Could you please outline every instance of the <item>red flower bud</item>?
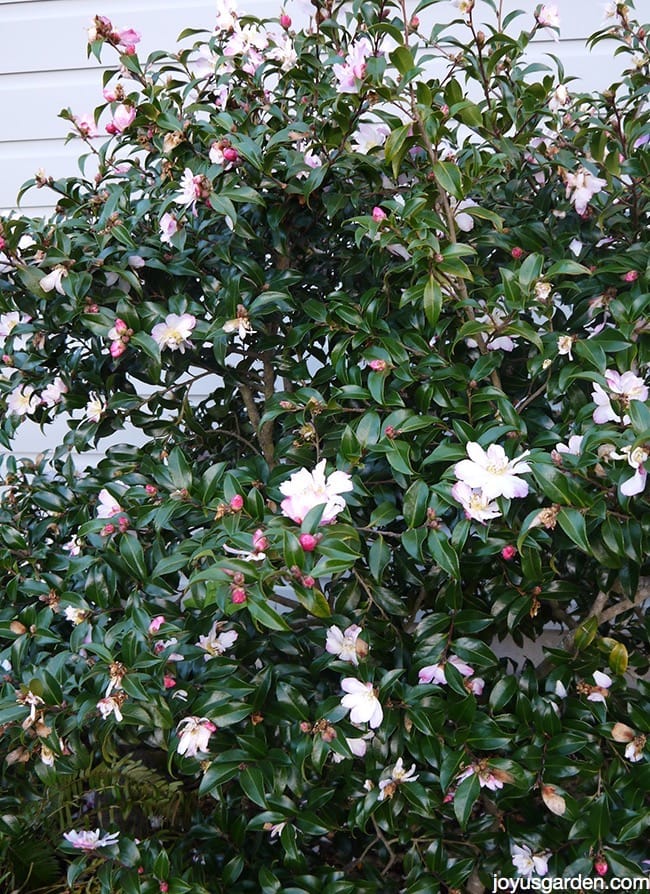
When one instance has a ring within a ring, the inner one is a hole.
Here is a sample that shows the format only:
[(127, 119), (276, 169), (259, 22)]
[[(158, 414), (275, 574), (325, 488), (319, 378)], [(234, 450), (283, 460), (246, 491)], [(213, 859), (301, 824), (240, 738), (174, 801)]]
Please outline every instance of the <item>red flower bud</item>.
[(502, 549), (501, 554), (502, 558), (507, 561), (511, 560), (517, 555), (517, 550), (515, 546), (511, 545), (507, 545)]
[(305, 552), (309, 552), (314, 551), (319, 542), (319, 538), (314, 535), (307, 533), (301, 533), (298, 538), (301, 546)]
[(231, 593), (231, 600), (233, 604), (241, 604), (245, 603), (247, 598), (246, 591), (241, 587), (234, 587)]
[(284, 12), (280, 15), (280, 23), (281, 27), (285, 29), (289, 29), (292, 23), (290, 16)]
[(594, 868), (597, 874), (602, 877), (607, 873), (609, 867), (607, 863), (603, 857), (598, 857), (594, 863)]
[(522, 248), (518, 246), (515, 246), (511, 251), (511, 256), (516, 260), (520, 259), (524, 253)]

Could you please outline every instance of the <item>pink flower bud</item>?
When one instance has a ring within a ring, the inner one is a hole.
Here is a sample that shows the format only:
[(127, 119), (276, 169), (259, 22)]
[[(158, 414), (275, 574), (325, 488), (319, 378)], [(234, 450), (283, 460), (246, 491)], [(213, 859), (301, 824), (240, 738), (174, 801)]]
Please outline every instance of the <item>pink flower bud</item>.
[(240, 572), (234, 572), (233, 575), (233, 581), (235, 585), (239, 586), (244, 584), (245, 580), (244, 575)]
[(121, 340), (119, 341), (113, 341), (110, 346), (110, 352), (111, 356), (115, 359), (122, 355), (126, 349), (126, 344)]
[(118, 133), (118, 130), (116, 126), (113, 122), (108, 122), (106, 126), (106, 132), (111, 135)]
[(115, 527), (113, 524), (109, 523), (102, 528), (100, 532), (101, 536), (109, 536), (115, 532)]
[(511, 545), (507, 545), (502, 549), (501, 554), (502, 558), (507, 561), (511, 560), (517, 555), (517, 550), (515, 546)]
[(637, 270), (631, 270), (626, 272), (623, 276), (623, 281), (630, 283), (636, 281), (638, 278), (639, 274)]
[(169, 891), (169, 887), (168, 883), (163, 881), (159, 883), (159, 888), (160, 894), (165, 894)]
[(113, 116), (112, 125), (115, 129), (115, 131), (109, 131), (110, 124), (108, 124), (106, 130), (112, 133), (116, 132), (120, 133), (122, 132), (131, 125), (136, 116), (136, 109), (132, 106), (122, 103), (116, 108)]
[(372, 370), (378, 372), (382, 372), (386, 370), (388, 365), (385, 360), (381, 359), (374, 359), (369, 362), (369, 365)]
[(290, 16), (284, 12), (280, 15), (280, 23), (281, 27), (285, 29), (289, 29), (292, 23)]
[(159, 615), (153, 618), (150, 622), (148, 629), (149, 634), (156, 633), (165, 622), (165, 616)]
[(524, 253), (522, 248), (518, 246), (515, 246), (511, 251), (511, 256), (516, 260), (520, 259)]
[(385, 429), (385, 436), (389, 439), (393, 440), (397, 435), (397, 431), (394, 427), (389, 425)]
[(606, 861), (601, 856), (595, 860), (594, 864), (594, 868), (597, 874), (602, 877), (607, 873), (609, 867)]
[(150, 496), (155, 496), (157, 493), (157, 487), (151, 484), (147, 484), (146, 486), (145, 484), (145, 489), (146, 493)]
[(411, 18), (410, 22), (410, 26), (412, 29), (416, 29), (420, 26), (420, 21), (417, 15), (413, 15)]
[(268, 540), (261, 529), (257, 529), (253, 535), (253, 547), (255, 552), (262, 552), (267, 549), (269, 544)]
[(104, 98), (107, 102), (114, 102), (117, 98), (117, 94), (114, 87), (107, 86), (102, 90)]
[(225, 161), (231, 162), (235, 162), (239, 159), (239, 155), (236, 149), (232, 147), (228, 147), (223, 150), (223, 156)]
[(118, 524), (119, 530), (122, 533), (126, 532), (129, 528), (129, 520), (125, 516), (121, 516), (118, 520)]
[(387, 215), (380, 206), (375, 206), (372, 211), (372, 217), (375, 222), (380, 222), (386, 219)]
[(306, 575), (302, 577), (302, 584), (307, 588), (313, 588), (315, 585), (315, 579), (310, 575)]
[(239, 511), (243, 508), (244, 500), (242, 496), (237, 494), (231, 498), (230, 503), (230, 508), (234, 511)]
[(232, 589), (231, 596), (231, 600), (233, 604), (242, 604), (246, 602), (247, 597), (245, 589), (241, 587), (236, 587)]
[(307, 533), (303, 533), (299, 535), (299, 541), (302, 548), (305, 552), (309, 552), (314, 551), (319, 542), (319, 538), (314, 535)]
[(306, 733), (311, 733), (312, 729), (312, 724), (307, 721), (302, 721), (300, 724), (300, 728), (301, 732)]
[(165, 674), (163, 680), (163, 684), (165, 689), (169, 689), (173, 688), (176, 684), (176, 680), (173, 676)]
[(0, 238), (0, 250), (2, 250), (4, 249), (6, 244), (5, 240), (1, 235)]

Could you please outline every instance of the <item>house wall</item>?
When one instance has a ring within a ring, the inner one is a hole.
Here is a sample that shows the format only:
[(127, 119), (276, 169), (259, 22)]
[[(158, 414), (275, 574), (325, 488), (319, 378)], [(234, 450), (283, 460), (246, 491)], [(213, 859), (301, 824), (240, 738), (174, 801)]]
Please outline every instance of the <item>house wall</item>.
[[(97, 13), (108, 16), (117, 28), (133, 27), (143, 34), (138, 50), (141, 55), (162, 47), (172, 48), (179, 32), (186, 27), (213, 29), (216, 3), (210, 0), (20, 0), (0, 0), (0, 214), (15, 209), (18, 190), (40, 167), (55, 178), (76, 174), (80, 142), (64, 143), (69, 125), (57, 117), (62, 108), (70, 107), (75, 114), (90, 112), (101, 102), (101, 67), (86, 55), (87, 29)], [(609, 43), (601, 43), (590, 55), (585, 48), (585, 38), (602, 25), (604, 3), (597, 0), (557, 0), (562, 20), (561, 40), (538, 39), (531, 56), (542, 61), (546, 53), (554, 53), (563, 59), (567, 72), (579, 76), (580, 89), (602, 88), (616, 78), (618, 62)], [(61, 420), (43, 432), (27, 420), (20, 427), (14, 449), (19, 456), (32, 456), (60, 441), (67, 428)], [(24, 195), (19, 210), (29, 215), (48, 214), (55, 198), (45, 190), (33, 190)], [(260, 16), (279, 15), (282, 0), (240, 0), (240, 10)], [(450, 2), (439, 2), (421, 14), (423, 31), (427, 23), (458, 18), (458, 11)], [(505, 0), (504, 9), (524, 9), (523, 24), (532, 23), (535, 0)], [(306, 0), (288, 0), (284, 5), (297, 24), (305, 19)], [(637, 18), (650, 22), (650, 0), (636, 0)], [(111, 441), (130, 440), (131, 434), (117, 435)], [(107, 62), (114, 62), (111, 52), (105, 53)], [(99, 455), (83, 457), (89, 461), (99, 459)]]

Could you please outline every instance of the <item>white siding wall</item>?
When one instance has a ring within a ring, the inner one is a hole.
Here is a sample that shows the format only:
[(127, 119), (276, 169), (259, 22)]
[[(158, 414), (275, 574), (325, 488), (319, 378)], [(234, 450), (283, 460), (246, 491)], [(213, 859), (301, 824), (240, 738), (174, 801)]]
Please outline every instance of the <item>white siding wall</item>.
[[(40, 168), (55, 177), (72, 175), (77, 171), (76, 160), (82, 144), (77, 141), (63, 143), (69, 125), (57, 117), (61, 108), (70, 107), (76, 115), (92, 111), (101, 101), (101, 77), (98, 64), (86, 57), (86, 30), (97, 13), (108, 16), (117, 28), (134, 27), (144, 36), (137, 50), (143, 55), (157, 48), (173, 48), (178, 33), (185, 27), (212, 28), (215, 14), (215, 0), (0, 0), (0, 212), (13, 209), (20, 186)], [(604, 0), (556, 0), (562, 19), (562, 41), (538, 40), (534, 54), (541, 59), (548, 52), (559, 55), (565, 62), (567, 72), (581, 77), (581, 89), (603, 87), (617, 76), (618, 62), (607, 43), (600, 44), (591, 55), (585, 51), (584, 40), (602, 24)], [(34, 424), (24, 422), (15, 445), (18, 455), (32, 455), (59, 442), (66, 426), (61, 422), (42, 434)], [(297, 0), (240, 0), (240, 10), (265, 17), (276, 15), (283, 4), (297, 23), (301, 18)], [(53, 200), (46, 190), (31, 190), (23, 199), (20, 210), (32, 216), (49, 212)], [(443, 21), (458, 17), (458, 10), (445, 1), (428, 9), (421, 19)], [(536, 0), (505, 0), (505, 9), (522, 8), (531, 22)], [(639, 20), (650, 21), (650, 0), (637, 0), (636, 9)], [(109, 51), (105, 55), (108, 64), (115, 62)], [(129, 433), (113, 440), (129, 440)]]

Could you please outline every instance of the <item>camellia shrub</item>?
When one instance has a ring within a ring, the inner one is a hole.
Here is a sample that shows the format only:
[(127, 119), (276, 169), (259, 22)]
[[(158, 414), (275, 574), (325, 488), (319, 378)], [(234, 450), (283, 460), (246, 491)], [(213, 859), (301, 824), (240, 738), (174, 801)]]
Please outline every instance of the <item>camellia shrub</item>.
[[(300, 30), (287, 14), (260, 22), (221, 2), (214, 31), (186, 31), (176, 50), (139, 57), (137, 33), (97, 16), (88, 36), (93, 55), (117, 52), (117, 68), (104, 72), (103, 101), (92, 115), (64, 112), (85, 147), (80, 176), (59, 180), (42, 171), (27, 187), (54, 190), (58, 204), (51, 219), (3, 218), (1, 292), (3, 485), (1, 503), (0, 877), (5, 891), (317, 894), (494, 890), (502, 876), (541, 886), (555, 877), (640, 877), (647, 871), (650, 774), (648, 747), (650, 549), (648, 364), (650, 142), (648, 33), (626, 5), (611, 3), (595, 42), (606, 41), (620, 63), (621, 78), (604, 93), (581, 93), (556, 59), (530, 62), (530, 41), (557, 33), (560, 18), (554, 5), (525, 14), (491, 1), (458, 0), (456, 21), (444, 21), (431, 0), (411, 12), (392, 0), (323, 1)], [(11, 455), (12, 436), (27, 419), (46, 427), (55, 419), (69, 427), (61, 442), (32, 462)], [(94, 467), (83, 454), (106, 449)]]

